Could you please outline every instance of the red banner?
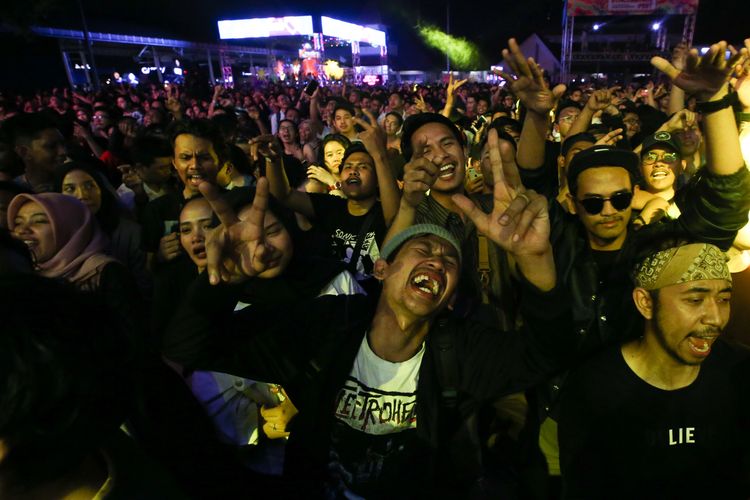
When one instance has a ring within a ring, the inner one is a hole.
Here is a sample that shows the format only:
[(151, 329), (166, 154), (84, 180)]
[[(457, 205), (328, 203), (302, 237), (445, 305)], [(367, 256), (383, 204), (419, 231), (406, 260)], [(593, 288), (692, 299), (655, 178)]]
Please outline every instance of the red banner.
[(620, 15), (647, 15), (661, 13), (683, 15), (696, 13), (699, 0), (567, 0), (567, 16), (597, 16)]

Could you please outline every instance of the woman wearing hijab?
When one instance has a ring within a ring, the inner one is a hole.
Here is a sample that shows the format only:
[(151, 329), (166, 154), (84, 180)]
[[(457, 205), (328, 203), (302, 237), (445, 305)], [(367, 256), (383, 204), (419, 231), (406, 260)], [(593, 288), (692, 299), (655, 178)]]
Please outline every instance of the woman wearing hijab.
[(26, 244), (34, 258), (36, 272), (44, 277), (65, 279), (81, 290), (99, 293), (113, 312), (118, 314), (129, 332), (142, 332), (135, 323), (140, 317), (140, 295), (133, 280), (124, 266), (106, 253), (109, 242), (90, 210), (76, 198), (56, 193), (20, 194), (13, 198), (8, 208), (8, 227), (15, 237)]
[[(209, 421), (200, 415), (201, 410), (178, 377), (156, 356), (158, 339), (146, 337), (140, 297), (133, 279), (123, 265), (105, 253), (109, 243), (90, 209), (75, 197), (56, 193), (34, 194), (20, 194), (13, 199), (8, 208), (8, 223), (14, 237), (24, 242), (32, 254), (35, 270), (41, 276), (66, 280), (79, 289), (97, 294), (115, 317), (108, 316), (113, 327), (127, 335), (135, 363), (132, 376), (138, 379), (136, 401), (131, 405), (127, 425), (132, 435), (150, 454), (158, 459), (180, 481), (185, 490), (195, 493), (195, 498), (210, 498), (209, 491), (222, 498), (235, 498), (247, 488), (239, 474), (244, 471), (239, 462), (219, 445), (213, 436)], [(92, 318), (80, 317), (81, 322)]]
[(8, 208), (8, 226), (16, 238), (25, 243), (33, 255), (37, 272), (43, 276), (53, 278), (63, 278), (73, 283), (79, 289), (91, 291), (101, 288), (107, 266), (122, 267), (117, 261), (105, 253), (109, 242), (99, 227), (92, 213), (79, 200), (56, 193), (33, 194), (18, 194), (11, 202)]

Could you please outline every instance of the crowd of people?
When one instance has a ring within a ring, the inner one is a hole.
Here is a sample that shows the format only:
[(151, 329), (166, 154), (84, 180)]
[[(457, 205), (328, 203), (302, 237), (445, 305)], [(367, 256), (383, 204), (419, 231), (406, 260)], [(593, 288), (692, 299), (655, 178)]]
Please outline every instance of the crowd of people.
[(653, 80), (644, 84), (556, 85), (512, 38), (503, 52), (506, 70), (499, 85), (464, 80), (384, 87), (258, 81), (236, 89), (217, 85), (210, 96), (179, 85), (113, 85), (97, 91), (53, 89), (32, 96), (0, 94), (0, 425), (0, 498), (339, 498), (746, 498), (750, 493), (750, 368), (744, 306), (750, 301), (750, 172), (750, 38), (740, 50), (719, 41), (704, 54), (679, 44), (669, 60), (655, 56)]

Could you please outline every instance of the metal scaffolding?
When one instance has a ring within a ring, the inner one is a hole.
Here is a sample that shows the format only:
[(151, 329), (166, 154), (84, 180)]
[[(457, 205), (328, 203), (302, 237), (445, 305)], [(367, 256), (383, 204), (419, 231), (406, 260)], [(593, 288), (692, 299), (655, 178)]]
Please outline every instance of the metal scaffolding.
[[(589, 51), (587, 46), (593, 41), (604, 37), (601, 32), (594, 34), (581, 30), (576, 37), (575, 30), (575, 17), (573, 12), (569, 12), (569, 0), (566, 0), (563, 12), (563, 31), (561, 39), (561, 76), (563, 81), (570, 81), (572, 74), (572, 62), (641, 62), (648, 61), (655, 52), (642, 52), (606, 50), (597, 52)], [(663, 55), (668, 53), (670, 49), (670, 37), (672, 42), (683, 41), (692, 47), (696, 21), (696, 10), (691, 12), (670, 14), (676, 16), (680, 15), (684, 17), (684, 23), (681, 38), (675, 32), (670, 35), (664, 22), (656, 29), (654, 41), (656, 51)], [(619, 34), (606, 35), (608, 41), (623, 42), (634, 36), (643, 36), (643, 34)], [(574, 44), (578, 40), (580, 44), (580, 50), (574, 53)], [(595, 25), (594, 30), (599, 29)], [(697, 1), (695, 7), (697, 11)]]
[[(291, 51), (222, 43), (205, 43), (157, 37), (96, 32), (89, 32), (88, 40), (94, 45), (97, 53), (122, 55), (123, 50), (116, 46), (141, 46), (140, 57), (150, 50), (155, 68), (161, 66), (161, 56), (166, 54), (157, 52), (157, 48), (170, 48), (180, 53), (181, 57), (188, 51), (193, 54), (193, 58), (207, 61), (210, 80), (216, 82), (213, 62), (215, 56), (222, 67), (218, 73), (223, 82), (226, 78), (223, 66), (232, 56), (237, 57), (259, 55), (272, 60), (276, 57), (291, 56), (297, 55)], [(83, 50), (86, 39), (84, 31), (46, 27), (33, 27), (32, 32), (39, 36), (58, 39), (62, 58), (69, 84), (73, 85), (70, 54), (77, 55), (85, 72), (87, 81), (92, 85), (95, 80), (94, 70)], [(159, 80), (163, 82), (163, 75), (157, 70)], [(76, 41), (71, 45), (70, 41)]]

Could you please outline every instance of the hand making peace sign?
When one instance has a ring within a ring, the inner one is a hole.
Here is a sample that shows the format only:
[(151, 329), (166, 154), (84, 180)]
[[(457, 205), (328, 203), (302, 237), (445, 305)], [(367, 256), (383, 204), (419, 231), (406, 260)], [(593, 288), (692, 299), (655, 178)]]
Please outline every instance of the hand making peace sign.
[(494, 184), (494, 204), (492, 213), (486, 214), (467, 197), (459, 194), (453, 195), (453, 201), (464, 214), (471, 219), (481, 233), (485, 235), (502, 248), (516, 256), (527, 256), (540, 255), (549, 251), (550, 222), (547, 199), (531, 190), (526, 190), (522, 184), (515, 164), (502, 161), (497, 131), (493, 129), (489, 131), (488, 141)]
[(216, 187), (207, 182), (200, 183), (199, 188), (222, 224), (211, 230), (206, 239), (207, 269), (210, 283), (215, 285), (221, 282), (238, 283), (260, 274), (266, 270), (272, 258), (272, 254), (264, 244), (264, 222), (269, 196), (268, 180), (260, 177), (257, 184), (252, 206), (246, 220), (240, 220), (235, 212), (220, 195)]

